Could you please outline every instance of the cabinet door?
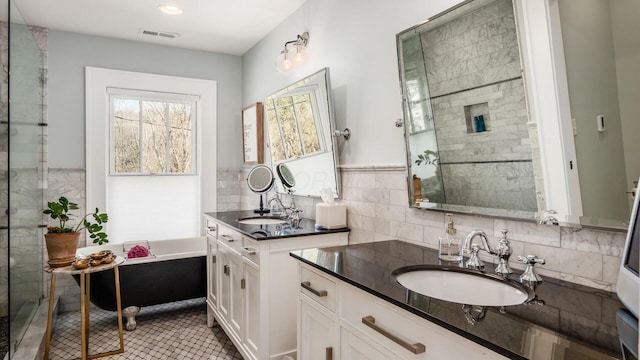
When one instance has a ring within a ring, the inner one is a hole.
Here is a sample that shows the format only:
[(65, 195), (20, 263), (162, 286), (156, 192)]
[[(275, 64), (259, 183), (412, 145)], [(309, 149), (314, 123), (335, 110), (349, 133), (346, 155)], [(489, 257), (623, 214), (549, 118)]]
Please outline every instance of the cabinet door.
[(243, 337), (242, 329), (243, 319), (243, 292), (242, 285), (243, 273), (242, 260), (239, 254), (230, 253), (229, 259), (230, 271), (229, 269), (230, 292), (230, 298), (229, 319), (228, 319), (233, 331), (241, 338)]
[(217, 244), (216, 239), (209, 236), (207, 236), (207, 300), (211, 307), (217, 307)]
[(373, 343), (367, 342), (364, 337), (359, 336), (355, 333), (350, 331), (343, 326), (341, 329), (341, 359), (358, 360), (391, 360), (396, 358), (391, 355), (385, 354), (383, 350)]
[(338, 348), (338, 325), (331, 315), (323, 313), (324, 310), (320, 310), (313, 304), (312, 300), (306, 299), (301, 294), (298, 333), (298, 359), (321, 360), (335, 360), (339, 359)]
[(259, 268), (248, 262), (243, 262), (243, 274), (244, 286), (243, 293), (244, 321), (245, 321), (243, 342), (254, 358), (258, 358), (258, 349), (260, 342), (260, 307)]
[(217, 257), (217, 277), (219, 285), (218, 302), (218, 310), (222, 316), (227, 320), (229, 319), (231, 304), (231, 281), (230, 277), (232, 265), (230, 261), (231, 255), (229, 250), (223, 246), (218, 246)]

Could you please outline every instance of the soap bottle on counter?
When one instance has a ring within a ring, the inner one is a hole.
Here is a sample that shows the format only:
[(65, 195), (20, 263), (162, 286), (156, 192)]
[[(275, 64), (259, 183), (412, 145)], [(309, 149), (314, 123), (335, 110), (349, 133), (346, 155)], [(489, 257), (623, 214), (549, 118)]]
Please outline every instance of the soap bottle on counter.
[(447, 214), (449, 219), (445, 235), (439, 238), (439, 259), (444, 261), (457, 262), (462, 260), (462, 239), (457, 235), (457, 231), (455, 228), (452, 214)]

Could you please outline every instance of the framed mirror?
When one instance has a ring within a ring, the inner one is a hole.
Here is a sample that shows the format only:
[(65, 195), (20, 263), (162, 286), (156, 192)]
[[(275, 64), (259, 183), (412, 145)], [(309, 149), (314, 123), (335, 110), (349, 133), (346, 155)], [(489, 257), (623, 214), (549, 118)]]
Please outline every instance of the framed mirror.
[[(319, 197), (321, 189), (330, 188), (333, 192), (335, 198), (339, 197), (340, 184), (337, 169), (337, 145), (332, 135), (335, 123), (330, 92), (329, 69), (325, 68), (288, 86), (265, 98), (264, 105), (265, 123), (268, 137), (267, 146), (267, 160), (276, 171), (281, 164), (286, 165), (291, 179), (295, 179), (295, 195)], [(278, 192), (284, 192), (284, 188), (277, 187)]]
[(397, 35), (397, 44), (400, 78), (404, 107), (405, 133), (407, 156), (409, 203), (411, 207), (530, 220), (535, 220), (539, 209), (545, 210), (541, 173), (535, 163), (537, 141), (531, 139), (528, 113), (513, 4), (511, 0), (473, 0), (467, 1)]

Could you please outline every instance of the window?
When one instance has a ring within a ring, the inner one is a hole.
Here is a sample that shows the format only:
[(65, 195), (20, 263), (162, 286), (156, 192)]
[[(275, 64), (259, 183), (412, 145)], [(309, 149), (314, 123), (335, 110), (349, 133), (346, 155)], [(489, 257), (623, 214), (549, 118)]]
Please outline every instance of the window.
[[(106, 225), (110, 243), (146, 240), (175, 239), (195, 237), (202, 235), (202, 212), (216, 211), (217, 134), (216, 129), (216, 82), (209, 80), (86, 67), (86, 167), (87, 205), (105, 210), (109, 215), (109, 221)], [(129, 143), (130, 149), (116, 148), (116, 137), (119, 143)], [(170, 163), (172, 158), (181, 160), (178, 165)], [(154, 154), (144, 154), (150, 148)]]
[(111, 128), (110, 171), (111, 175), (156, 174), (194, 174), (196, 161), (195, 106), (195, 97), (176, 94), (154, 93), (117, 89), (111, 89), (110, 99), (111, 113)]
[(313, 98), (309, 92), (305, 92), (300, 94), (290, 95), (267, 99), (265, 103), (272, 159), (273, 163), (288, 159), (301, 157), (323, 151), (323, 147), (321, 144), (318, 129), (318, 123), (315, 108), (317, 107), (312, 100)]

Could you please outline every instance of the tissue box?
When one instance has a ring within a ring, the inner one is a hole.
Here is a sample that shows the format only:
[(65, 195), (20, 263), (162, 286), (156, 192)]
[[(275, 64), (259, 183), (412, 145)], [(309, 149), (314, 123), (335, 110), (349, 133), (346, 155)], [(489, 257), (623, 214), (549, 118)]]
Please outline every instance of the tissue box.
[(346, 208), (345, 204), (339, 203), (317, 203), (316, 206), (316, 228), (325, 229), (332, 229), (343, 228), (347, 226), (346, 217)]

